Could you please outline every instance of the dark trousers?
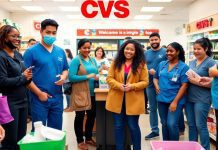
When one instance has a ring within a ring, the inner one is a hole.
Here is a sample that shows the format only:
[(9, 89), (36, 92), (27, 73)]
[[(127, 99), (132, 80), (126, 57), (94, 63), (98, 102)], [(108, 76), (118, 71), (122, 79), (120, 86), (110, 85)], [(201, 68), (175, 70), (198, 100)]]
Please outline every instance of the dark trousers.
[(216, 138), (216, 150), (218, 150), (218, 109), (215, 109), (216, 123), (216, 133), (217, 131)]
[(79, 143), (84, 142), (83, 133), (83, 124), (85, 113), (87, 114), (87, 118), (85, 126), (85, 136), (86, 140), (91, 140), (92, 138), (92, 132), (94, 125), (96, 114), (96, 107), (95, 96), (91, 96), (91, 100), (92, 106), (91, 110), (83, 111), (76, 111), (76, 114), (74, 122), (74, 128), (77, 139), (77, 143)]
[(28, 109), (27, 107), (19, 108), (15, 106), (13, 108), (13, 106), (9, 108), (14, 119), (15, 120), (7, 124), (4, 124), (2, 125), (5, 130), (5, 138), (2, 142), (2, 148), (0, 148), (0, 150), (19, 150), (19, 148), (17, 144), (17, 142), (23, 138), (26, 134), (27, 126), (27, 115)]

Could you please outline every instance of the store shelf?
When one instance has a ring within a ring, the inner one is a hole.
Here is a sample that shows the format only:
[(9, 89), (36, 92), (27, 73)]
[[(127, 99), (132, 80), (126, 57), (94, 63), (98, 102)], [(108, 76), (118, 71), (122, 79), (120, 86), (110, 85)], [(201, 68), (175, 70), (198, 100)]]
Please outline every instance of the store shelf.
[(215, 142), (216, 140), (216, 136), (213, 134), (209, 132), (209, 134), (210, 138), (214, 140)]

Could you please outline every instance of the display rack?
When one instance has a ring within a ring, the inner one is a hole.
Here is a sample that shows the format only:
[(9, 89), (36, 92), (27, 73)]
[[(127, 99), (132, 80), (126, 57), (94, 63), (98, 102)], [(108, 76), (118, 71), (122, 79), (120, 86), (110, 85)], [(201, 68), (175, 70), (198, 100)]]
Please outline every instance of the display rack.
[(213, 109), (211, 106), (210, 111), (208, 117), (207, 124), (209, 132), (210, 137), (214, 140), (216, 141), (216, 133), (217, 135), (216, 130), (216, 120), (214, 107)]
[[(109, 60), (111, 60), (115, 57), (120, 46), (123, 44), (124, 40), (122, 39), (92, 39), (90, 38), (91, 43), (92, 41), (91, 54), (89, 55), (94, 56), (94, 52), (97, 47), (103, 47), (105, 51), (106, 55)], [(144, 45), (145, 49), (148, 45), (149, 47), (149, 40), (147, 39), (135, 39), (138, 41), (143, 45)], [(76, 39), (79, 40), (81, 39)], [(78, 50), (77, 53), (78, 55)]]
[(208, 32), (196, 33), (188, 35), (188, 49), (187, 53), (188, 53), (187, 57), (189, 57), (185, 60), (189, 60), (186, 62), (188, 63), (194, 59), (195, 59), (193, 52), (193, 48), (194, 42), (198, 39), (203, 38), (201, 37), (205, 37), (209, 38), (212, 44), (213, 48), (213, 55), (214, 59), (218, 60), (218, 29), (215, 30), (207, 31)]

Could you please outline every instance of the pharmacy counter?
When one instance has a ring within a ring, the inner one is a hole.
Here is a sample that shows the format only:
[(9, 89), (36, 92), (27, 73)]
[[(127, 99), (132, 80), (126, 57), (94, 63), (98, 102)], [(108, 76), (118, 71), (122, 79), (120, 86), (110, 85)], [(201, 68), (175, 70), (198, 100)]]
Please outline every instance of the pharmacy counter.
[[(105, 107), (105, 102), (109, 90), (107, 89), (101, 89), (97, 88), (93, 91), (95, 92), (96, 102), (96, 137), (97, 149), (100, 150), (114, 150), (115, 148), (115, 140), (113, 122), (113, 118), (112, 113), (106, 110)], [(126, 149), (124, 150), (130, 150), (131, 141), (129, 131), (128, 133), (127, 126), (125, 130), (126, 136), (124, 137), (126, 137), (125, 141)]]

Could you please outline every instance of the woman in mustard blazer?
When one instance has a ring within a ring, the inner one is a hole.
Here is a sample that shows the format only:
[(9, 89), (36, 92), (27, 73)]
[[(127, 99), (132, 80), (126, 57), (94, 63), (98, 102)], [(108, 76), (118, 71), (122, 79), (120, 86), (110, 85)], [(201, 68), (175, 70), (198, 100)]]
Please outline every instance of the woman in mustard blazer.
[(109, 70), (107, 81), (110, 87), (106, 102), (106, 110), (113, 112), (115, 132), (116, 146), (116, 150), (124, 150), (124, 136), (125, 138), (124, 132), (125, 122), (128, 122), (129, 127), (134, 150), (141, 150), (141, 134), (138, 122), (140, 114), (144, 114), (145, 110), (144, 89), (148, 84), (148, 71), (145, 62), (143, 50), (141, 44), (134, 40), (128, 40), (121, 46), (116, 57)]

